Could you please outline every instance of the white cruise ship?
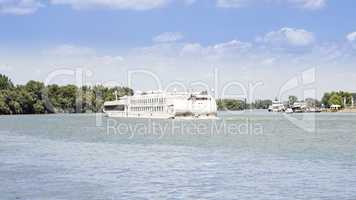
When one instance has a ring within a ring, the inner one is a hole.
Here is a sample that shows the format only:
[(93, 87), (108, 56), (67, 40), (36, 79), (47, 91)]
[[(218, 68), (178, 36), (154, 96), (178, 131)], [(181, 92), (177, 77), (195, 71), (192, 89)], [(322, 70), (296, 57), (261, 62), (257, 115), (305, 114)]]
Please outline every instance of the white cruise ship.
[(110, 117), (120, 117), (143, 118), (161, 118), (165, 119), (184, 118), (189, 118), (212, 119), (217, 117), (217, 107), (216, 100), (212, 96), (205, 93), (206, 92), (198, 93), (182, 93), (174, 92), (172, 93), (151, 91), (136, 94), (133, 96), (125, 96), (115, 101), (105, 102), (103, 111)]

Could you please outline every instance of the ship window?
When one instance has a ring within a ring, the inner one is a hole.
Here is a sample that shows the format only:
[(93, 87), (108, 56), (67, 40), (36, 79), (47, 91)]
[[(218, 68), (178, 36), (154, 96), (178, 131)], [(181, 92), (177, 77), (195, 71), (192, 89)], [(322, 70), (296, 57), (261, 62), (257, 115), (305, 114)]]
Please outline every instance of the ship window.
[(106, 105), (108, 106), (104, 106), (104, 109), (107, 111), (124, 111), (125, 109), (125, 105)]

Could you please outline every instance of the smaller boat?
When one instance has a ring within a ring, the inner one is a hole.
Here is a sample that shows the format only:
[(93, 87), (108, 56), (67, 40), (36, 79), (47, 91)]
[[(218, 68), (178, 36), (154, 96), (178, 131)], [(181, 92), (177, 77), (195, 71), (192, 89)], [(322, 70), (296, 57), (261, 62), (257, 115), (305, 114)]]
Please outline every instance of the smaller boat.
[(268, 111), (271, 112), (283, 112), (285, 111), (285, 107), (284, 104), (278, 101), (273, 101), (271, 106), (269, 106)]
[(287, 114), (292, 114), (294, 112), (292, 108), (287, 108), (285, 112)]

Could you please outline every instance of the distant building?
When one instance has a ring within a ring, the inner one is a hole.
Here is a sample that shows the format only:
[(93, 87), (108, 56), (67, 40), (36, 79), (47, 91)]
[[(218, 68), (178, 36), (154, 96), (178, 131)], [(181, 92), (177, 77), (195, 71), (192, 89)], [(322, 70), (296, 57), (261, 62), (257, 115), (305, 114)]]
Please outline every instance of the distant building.
[(340, 110), (341, 109), (341, 105), (336, 105), (334, 104), (330, 106), (330, 109), (333, 110)]

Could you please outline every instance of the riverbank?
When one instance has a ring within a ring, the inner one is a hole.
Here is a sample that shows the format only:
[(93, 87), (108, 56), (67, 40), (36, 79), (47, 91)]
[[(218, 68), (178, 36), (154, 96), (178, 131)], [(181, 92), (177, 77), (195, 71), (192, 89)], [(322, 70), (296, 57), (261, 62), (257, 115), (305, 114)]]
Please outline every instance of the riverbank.
[(356, 113), (356, 108), (346, 108), (344, 109), (337, 110), (333, 109), (326, 109), (322, 110), (322, 112), (335, 113)]
[(356, 113), (356, 108), (345, 108), (347, 109), (343, 109), (337, 112), (351, 113)]

